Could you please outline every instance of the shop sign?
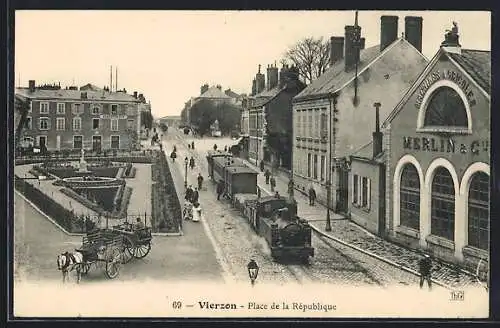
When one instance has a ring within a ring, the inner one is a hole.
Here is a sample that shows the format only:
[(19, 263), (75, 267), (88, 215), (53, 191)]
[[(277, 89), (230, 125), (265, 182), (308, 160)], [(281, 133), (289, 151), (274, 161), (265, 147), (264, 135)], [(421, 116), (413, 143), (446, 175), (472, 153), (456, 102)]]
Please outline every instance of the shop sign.
[(464, 154), (466, 153), (479, 154), (479, 152), (489, 152), (489, 140), (475, 140), (469, 143), (457, 143), (453, 138), (440, 138), (414, 137), (403, 137), (403, 148), (409, 150), (433, 152), (460, 153)]
[(126, 115), (113, 115), (105, 114), (101, 114), (99, 117), (102, 119), (127, 119), (128, 116)]
[(424, 97), (427, 91), (432, 85), (441, 80), (448, 80), (453, 82), (459, 86), (465, 94), (471, 108), (476, 105), (476, 100), (468, 79), (461, 74), (455, 71), (451, 70), (439, 70), (433, 72), (429, 74), (427, 78), (423, 81), (417, 94), (417, 97), (415, 102), (415, 106), (418, 110), (422, 103)]

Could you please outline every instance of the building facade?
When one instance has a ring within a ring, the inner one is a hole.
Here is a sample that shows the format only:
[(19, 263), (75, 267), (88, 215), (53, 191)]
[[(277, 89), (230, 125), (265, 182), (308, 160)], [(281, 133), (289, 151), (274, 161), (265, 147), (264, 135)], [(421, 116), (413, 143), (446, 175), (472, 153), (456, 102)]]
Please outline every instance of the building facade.
[(74, 87), (67, 89), (53, 88), (47, 89), (34, 86), (36, 81), (30, 80), (28, 88), (17, 88), (15, 93), (28, 99), (31, 105), (22, 134), (22, 142), (51, 151), (70, 149), (82, 149), (99, 151), (109, 149), (129, 149), (133, 148), (134, 137), (140, 134), (138, 99), (123, 92), (95, 91), (82, 91)]
[[(297, 67), (284, 65), (279, 72), (276, 66), (270, 65), (267, 69), (267, 79), (266, 90), (256, 95), (250, 104), (249, 109), (249, 159), (258, 164), (262, 160), (277, 167), (281, 166), (290, 169), (291, 163), (292, 143), (291, 139), (293, 127), (292, 110), (292, 99), (306, 87), (299, 79), (299, 73)], [(269, 143), (269, 139), (274, 140), (274, 145)], [(281, 151), (277, 147), (284, 147)]]
[[(306, 193), (310, 185), (315, 189), (319, 202), (327, 205), (328, 193), (328, 182), (331, 176), (331, 196), (329, 206), (340, 213), (349, 214), (349, 191), (352, 187), (349, 183), (349, 169), (347, 164), (349, 156), (364, 145), (370, 139), (375, 119), (373, 104), (381, 101), (380, 115), (382, 119), (386, 118), (405, 92), (413, 83), (427, 63), (427, 59), (422, 55), (418, 46), (422, 34), (408, 25), (406, 29), (406, 38), (398, 38), (398, 16), (381, 16), (381, 44), (365, 49), (363, 37), (355, 43), (356, 26), (345, 26), (345, 37), (331, 37), (331, 64), (329, 69), (300, 93), (293, 101), (294, 136), (293, 157), (293, 175), (296, 188)], [(421, 25), (422, 21), (420, 17), (412, 17), (414, 21)], [(409, 40), (413, 35), (416, 41), (412, 44)]]
[[(487, 259), (489, 255), (490, 125), (490, 102), (491, 52), (461, 49), (456, 35), (456, 43), (449, 35), (440, 49), (383, 124), (383, 149), (381, 158), (385, 167), (379, 171), (380, 161), (376, 164), (372, 156), (353, 157), (352, 163), (351, 180), (354, 185), (362, 176), (370, 177), (374, 181), (385, 181), (384, 190), (379, 190), (373, 181), (368, 191), (372, 198), (371, 207), (364, 212), (357, 211), (356, 221), (370, 230), (396, 242), (415, 249), (422, 249), (446, 260), (460, 263), (473, 269), (481, 259)], [(350, 198), (353, 209), (359, 196), (353, 191)], [(383, 208), (386, 215), (381, 215), (373, 209)]]

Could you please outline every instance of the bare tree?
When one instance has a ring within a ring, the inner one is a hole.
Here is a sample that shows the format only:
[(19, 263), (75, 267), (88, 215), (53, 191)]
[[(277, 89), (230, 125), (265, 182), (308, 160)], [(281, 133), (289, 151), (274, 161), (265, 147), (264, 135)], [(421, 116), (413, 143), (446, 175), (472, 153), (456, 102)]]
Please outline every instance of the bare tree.
[(316, 38), (312, 37), (308, 37), (299, 41), (287, 50), (285, 54), (285, 59), (291, 62), (298, 68), (300, 76), (306, 84), (310, 83), (326, 71), (329, 65), (330, 47), (330, 43), (323, 40), (323, 37)]

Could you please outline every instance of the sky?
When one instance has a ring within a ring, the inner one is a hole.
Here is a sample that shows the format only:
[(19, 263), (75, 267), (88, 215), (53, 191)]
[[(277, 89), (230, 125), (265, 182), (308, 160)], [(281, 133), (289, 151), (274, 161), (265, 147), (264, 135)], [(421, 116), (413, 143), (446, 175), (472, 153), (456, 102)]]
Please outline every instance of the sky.
[[(205, 83), (212, 85), (220, 84), (224, 90), (229, 88), (238, 93), (250, 93), (252, 81), (260, 63), (264, 69), (268, 64), (279, 63), (286, 50), (296, 42), (306, 37), (319, 37), (344, 36), (344, 25), (354, 25), (354, 11), (141, 11), (122, 10), (114, 11), (80, 10), (71, 11), (43, 10), (22, 10), (15, 13), (15, 85), (28, 87), (28, 80), (35, 80), (37, 84), (60, 82), (62, 87), (73, 85), (80, 86), (91, 83), (101, 87), (110, 85), (110, 65), (118, 69), (118, 88), (142, 93), (151, 104), (153, 116), (179, 115), (186, 101), (200, 94), (200, 86)], [(453, 20), (458, 23), (461, 44), (464, 49), (491, 50), (491, 16), (489, 12), (457, 11), (359, 11), (358, 22), (362, 29), (362, 37), (366, 37), (366, 48), (380, 43), (380, 15), (399, 15), (398, 35), (404, 32), (404, 16), (423, 16), (423, 54), (430, 60), (438, 50), (446, 29), (451, 29)]]

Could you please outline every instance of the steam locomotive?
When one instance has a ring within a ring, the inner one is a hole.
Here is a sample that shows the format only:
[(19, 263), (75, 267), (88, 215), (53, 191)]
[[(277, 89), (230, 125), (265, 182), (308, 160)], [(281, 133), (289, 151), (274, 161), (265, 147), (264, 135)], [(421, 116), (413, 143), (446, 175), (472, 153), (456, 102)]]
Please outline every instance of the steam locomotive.
[(207, 156), (208, 172), (213, 182), (224, 184), (224, 194), (247, 220), (255, 233), (264, 238), (268, 244), (273, 258), (278, 261), (298, 260), (304, 263), (308, 262), (310, 257), (314, 256), (314, 249), (311, 245), (312, 230), (308, 222), (297, 216), (297, 204), (294, 199), (280, 196), (268, 196), (258, 197), (257, 192), (257, 172), (249, 167), (241, 160), (226, 152), (216, 151), (210, 151)]

